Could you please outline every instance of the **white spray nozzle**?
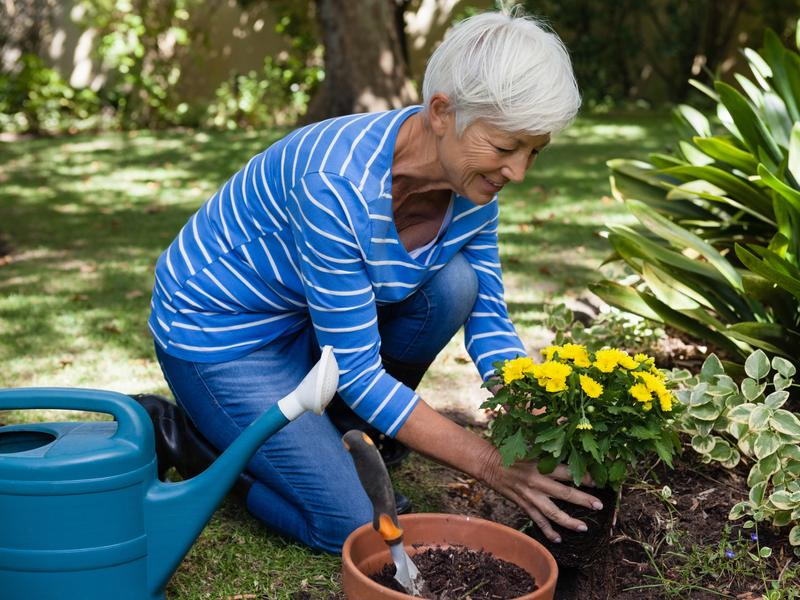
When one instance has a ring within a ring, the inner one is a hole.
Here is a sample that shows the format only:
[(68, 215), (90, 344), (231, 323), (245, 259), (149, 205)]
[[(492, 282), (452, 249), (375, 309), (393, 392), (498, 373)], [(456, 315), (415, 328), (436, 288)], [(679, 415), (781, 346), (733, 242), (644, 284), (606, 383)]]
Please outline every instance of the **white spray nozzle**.
[(339, 381), (338, 365), (331, 346), (324, 346), (319, 360), (294, 391), (278, 401), (278, 405), (281, 411), (288, 420), (294, 420), (306, 411), (311, 411), (318, 415), (322, 414), (324, 410), (335, 394)]

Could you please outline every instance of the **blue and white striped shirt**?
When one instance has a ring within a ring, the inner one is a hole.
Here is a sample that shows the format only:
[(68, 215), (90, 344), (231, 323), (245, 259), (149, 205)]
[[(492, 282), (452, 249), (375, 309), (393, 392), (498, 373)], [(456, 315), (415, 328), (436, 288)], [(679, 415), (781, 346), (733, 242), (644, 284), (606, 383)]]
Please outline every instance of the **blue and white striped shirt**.
[(382, 367), (376, 305), (403, 301), (460, 251), (478, 273), (479, 296), (465, 327), (465, 346), (484, 379), (493, 373), (492, 362), (526, 354), (506, 311), (497, 244), (498, 198), (480, 207), (454, 194), (449, 223), (434, 242), (412, 257), (399, 240), (392, 213), (392, 164), (396, 134), (404, 120), (422, 108), (415, 106), (386, 112), (338, 117), (298, 129), (253, 158), (215, 193), (190, 219), (157, 262), (149, 327), (158, 344), (170, 355), (194, 362), (222, 362), (242, 356), (277, 338), (313, 324), (320, 345), (332, 345), (340, 368), (339, 394), (357, 414), (387, 435), (395, 435), (419, 399), (415, 393), (392, 377)]

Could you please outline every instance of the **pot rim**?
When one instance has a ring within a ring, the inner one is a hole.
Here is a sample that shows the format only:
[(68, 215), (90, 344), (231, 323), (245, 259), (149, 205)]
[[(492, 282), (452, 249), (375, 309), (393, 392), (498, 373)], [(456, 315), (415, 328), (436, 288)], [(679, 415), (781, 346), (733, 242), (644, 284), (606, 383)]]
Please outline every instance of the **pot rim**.
[[(440, 520), (445, 518), (451, 521), (477, 523), (504, 536), (516, 537), (524, 543), (538, 550), (544, 557), (550, 568), (549, 576), (543, 581), (536, 581), (537, 590), (528, 594), (510, 600), (529, 600), (541, 591), (549, 589), (554, 591), (558, 575), (558, 567), (554, 558), (545, 546), (526, 534), (507, 526), (483, 518), (449, 513), (412, 513), (398, 516), (400, 526), (404, 528), (404, 522), (411, 520), (423, 523)], [(414, 596), (395, 591), (375, 583), (356, 566), (351, 557), (351, 549), (356, 538), (364, 534), (366, 530), (373, 530), (372, 523), (367, 523), (354, 530), (347, 538), (342, 549), (342, 556), (343, 570), (346, 566), (362, 585), (380, 587), (383, 593), (389, 598), (400, 600), (414, 599)]]

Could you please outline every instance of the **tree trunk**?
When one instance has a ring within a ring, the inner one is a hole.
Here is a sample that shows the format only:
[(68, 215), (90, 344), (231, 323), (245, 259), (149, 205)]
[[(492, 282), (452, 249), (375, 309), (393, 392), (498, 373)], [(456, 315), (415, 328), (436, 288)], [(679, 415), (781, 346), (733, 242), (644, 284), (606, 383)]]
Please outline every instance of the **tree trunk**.
[(416, 102), (418, 95), (409, 77), (407, 61), (403, 56), (401, 38), (402, 32), (398, 31), (395, 0), (317, 0), (317, 11), (325, 52), (325, 79), (310, 105), (305, 120), (310, 123), (328, 117), (360, 112), (371, 112), (400, 107)]

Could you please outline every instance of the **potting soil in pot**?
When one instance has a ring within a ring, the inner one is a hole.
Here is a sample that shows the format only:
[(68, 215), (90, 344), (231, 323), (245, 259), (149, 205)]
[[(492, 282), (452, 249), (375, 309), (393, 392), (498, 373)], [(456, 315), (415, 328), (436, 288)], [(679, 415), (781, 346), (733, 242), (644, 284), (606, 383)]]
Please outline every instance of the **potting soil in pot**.
[[(472, 600), (509, 600), (528, 594), (536, 590), (537, 586), (532, 576), (522, 568), (509, 562), (494, 557), (491, 553), (473, 550), (463, 546), (454, 546), (430, 548), (413, 556), (413, 561), (431, 591), (431, 595), (425, 597), (431, 600), (449, 600), (468, 597)], [(370, 576), (373, 581), (393, 590), (405, 593), (405, 590), (394, 580), (395, 568), (394, 564), (387, 564), (381, 571)]]

